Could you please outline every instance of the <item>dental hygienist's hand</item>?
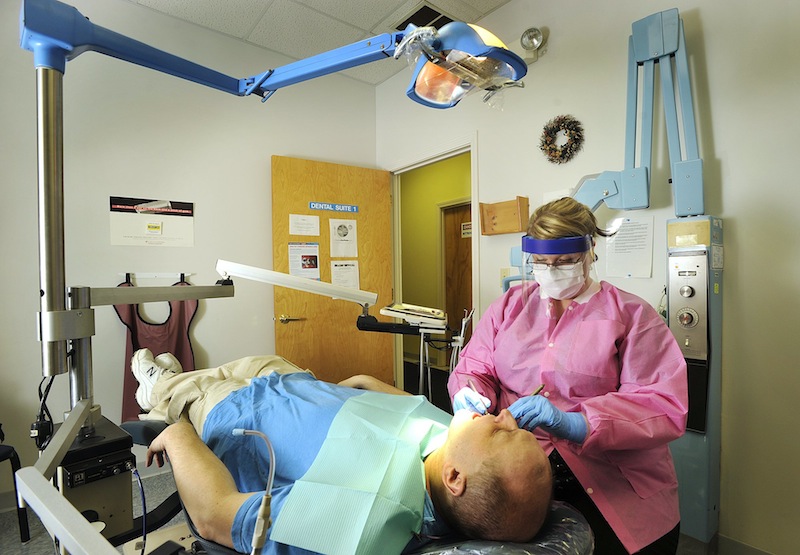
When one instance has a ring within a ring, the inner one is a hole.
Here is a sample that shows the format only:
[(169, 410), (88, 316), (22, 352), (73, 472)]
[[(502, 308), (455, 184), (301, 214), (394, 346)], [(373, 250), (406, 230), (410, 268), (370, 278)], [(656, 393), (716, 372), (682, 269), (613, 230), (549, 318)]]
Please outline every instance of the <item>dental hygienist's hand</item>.
[(538, 427), (550, 434), (577, 443), (582, 443), (586, 438), (588, 431), (588, 424), (582, 413), (570, 412), (565, 412), (558, 409), (545, 397), (536, 395), (520, 398), (508, 408), (520, 427), (532, 431)]
[(464, 409), (480, 414), (486, 414), (491, 402), (489, 399), (481, 395), (469, 387), (464, 387), (455, 394), (453, 398), (452, 407), (454, 412)]

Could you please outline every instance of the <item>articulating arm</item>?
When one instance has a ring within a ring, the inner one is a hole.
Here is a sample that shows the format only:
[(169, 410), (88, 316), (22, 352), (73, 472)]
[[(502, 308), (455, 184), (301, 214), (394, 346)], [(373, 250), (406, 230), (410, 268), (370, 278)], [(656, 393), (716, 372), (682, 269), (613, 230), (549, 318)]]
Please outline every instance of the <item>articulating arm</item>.
[[(604, 202), (612, 209), (622, 210), (643, 209), (649, 207), (649, 188), (652, 148), (654, 82), (654, 64), (659, 63), (670, 160), (674, 202), (676, 217), (702, 215), (704, 211), (702, 161), (699, 157), (690, 81), (683, 28), (676, 8), (649, 16), (634, 23), (629, 41), (625, 166), (624, 171), (608, 171), (581, 179), (574, 197), (594, 210)], [(637, 103), (640, 71), (642, 72), (642, 90), (640, 164), (636, 166)], [(682, 157), (673, 72), (674, 59), (682, 119), (685, 158)]]
[(74, 7), (52, 0), (24, 0), (21, 12), (21, 46), (34, 52), (35, 67), (50, 67), (64, 74), (66, 63), (86, 51), (94, 51), (240, 96), (255, 94), (266, 99), (279, 88), (392, 56), (404, 33), (385, 34), (299, 61), (255, 76), (237, 79), (157, 49), (104, 28), (93, 24)]

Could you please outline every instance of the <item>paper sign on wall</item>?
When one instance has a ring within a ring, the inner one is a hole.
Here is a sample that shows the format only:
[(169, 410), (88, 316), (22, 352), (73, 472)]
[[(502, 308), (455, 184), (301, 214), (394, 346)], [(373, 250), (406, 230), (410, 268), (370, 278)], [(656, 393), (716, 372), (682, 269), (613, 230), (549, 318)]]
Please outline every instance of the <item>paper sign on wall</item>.
[(618, 218), (611, 222), (611, 229), (617, 229), (616, 233), (607, 239), (607, 259), (606, 272), (609, 277), (624, 277), (647, 278), (651, 277), (652, 271), (653, 217), (646, 218)]
[(110, 244), (115, 245), (190, 247), (194, 246), (193, 219), (193, 203), (176, 201), (112, 196), (109, 198), (110, 214)]

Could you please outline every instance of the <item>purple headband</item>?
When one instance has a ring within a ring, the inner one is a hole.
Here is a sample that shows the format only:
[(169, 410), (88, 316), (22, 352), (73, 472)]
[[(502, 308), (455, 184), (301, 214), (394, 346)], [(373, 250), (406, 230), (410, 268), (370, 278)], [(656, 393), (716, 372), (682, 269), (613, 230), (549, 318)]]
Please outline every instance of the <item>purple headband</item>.
[(522, 237), (522, 251), (526, 253), (548, 255), (558, 255), (589, 251), (592, 246), (592, 240), (590, 235), (560, 238), (556, 239), (537, 239), (526, 235)]

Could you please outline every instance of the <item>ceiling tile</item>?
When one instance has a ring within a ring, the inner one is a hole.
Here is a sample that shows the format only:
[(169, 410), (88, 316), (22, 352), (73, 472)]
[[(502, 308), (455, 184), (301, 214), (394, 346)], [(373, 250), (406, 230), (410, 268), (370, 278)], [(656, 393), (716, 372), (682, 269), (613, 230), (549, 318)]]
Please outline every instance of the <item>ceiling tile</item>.
[(356, 28), (325, 16), (300, 4), (293, 3), (289, 0), (275, 0), (247, 38), (250, 42), (285, 54), (294, 58), (301, 59), (354, 42), (361, 38), (363, 32)]
[(321, 12), (339, 20), (365, 30), (371, 29), (395, 9), (399, 0), (296, 0), (313, 9)]
[(138, 0), (139, 4), (187, 21), (239, 38), (244, 38), (253, 26), (254, 22), (261, 17), (267, 6), (263, 0), (237, 0), (233, 2), (225, 0)]

